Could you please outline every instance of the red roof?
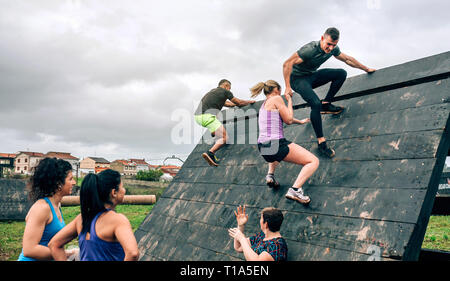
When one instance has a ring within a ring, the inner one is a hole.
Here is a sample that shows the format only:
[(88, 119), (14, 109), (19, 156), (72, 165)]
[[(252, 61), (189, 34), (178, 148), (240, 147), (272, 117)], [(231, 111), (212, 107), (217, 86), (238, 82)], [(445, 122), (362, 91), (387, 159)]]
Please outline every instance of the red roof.
[(94, 169), (96, 174), (101, 172), (109, 168), (105, 167), (95, 167)]
[(118, 162), (126, 166), (134, 166), (137, 164), (127, 160), (116, 160), (112, 162)]
[(160, 169), (162, 172), (170, 174), (171, 176), (175, 176), (181, 167), (172, 165), (167, 165), (169, 166), (161, 166)]
[(0, 157), (13, 158), (17, 157), (16, 156), (16, 154), (4, 153), (0, 153)]
[(134, 164), (143, 165), (147, 165), (149, 164), (145, 162), (145, 159), (130, 159), (129, 161), (136, 163)]
[(161, 169), (181, 169), (181, 167), (179, 166), (171, 165), (167, 165), (165, 166), (160, 166)]
[(73, 156), (69, 153), (65, 152), (49, 152), (44, 156), (47, 157), (62, 159), (79, 160), (79, 158)]
[(45, 157), (43, 153), (37, 152), (36, 152), (21, 151), (16, 155), (18, 155), (22, 153), (30, 156), (37, 157)]

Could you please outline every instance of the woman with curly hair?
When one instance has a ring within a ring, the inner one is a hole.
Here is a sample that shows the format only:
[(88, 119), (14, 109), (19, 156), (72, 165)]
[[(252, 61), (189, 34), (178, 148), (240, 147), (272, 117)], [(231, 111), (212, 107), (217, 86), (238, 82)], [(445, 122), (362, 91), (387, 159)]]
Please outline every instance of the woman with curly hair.
[(126, 216), (115, 212), (115, 208), (118, 204), (122, 203), (126, 192), (122, 182), (120, 173), (111, 169), (107, 169), (98, 174), (88, 174), (83, 180), (80, 191), (80, 201), (81, 213), (70, 223), (56, 235), (52, 239), (49, 244), (54, 259), (62, 261), (67, 260), (64, 251), (64, 246), (78, 236), (80, 261), (136, 261), (139, 257), (139, 253), (138, 246), (129, 221)]
[[(64, 219), (60, 207), (60, 203), (63, 196), (71, 194), (72, 188), (76, 183), (73, 177), (71, 164), (65, 160), (53, 158), (46, 158), (40, 161), (28, 183), (29, 193), (29, 198), (33, 203), (25, 219), (26, 223), (23, 238), (23, 248), (18, 260), (23, 261), (50, 260), (52, 259), (51, 251), (48, 247), (48, 243), (55, 234), (65, 226)], [(66, 252), (68, 256), (73, 252)]]

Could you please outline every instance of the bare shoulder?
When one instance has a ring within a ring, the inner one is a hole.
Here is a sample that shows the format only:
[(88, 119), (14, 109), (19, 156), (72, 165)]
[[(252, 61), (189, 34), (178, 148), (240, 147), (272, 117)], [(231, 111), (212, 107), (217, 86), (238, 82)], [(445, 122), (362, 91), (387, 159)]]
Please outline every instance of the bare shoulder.
[(50, 206), (49, 205), (45, 199), (39, 199), (33, 204), (32, 208), (42, 208), (48, 210), (50, 210)]
[(272, 98), (271, 97), (272, 103), (272, 104), (276, 105), (276, 108), (279, 108), (279, 106), (284, 105), (285, 105), (284, 101), (281, 95), (277, 96), (276, 96)]
[(124, 214), (118, 213), (114, 211), (115, 212), (108, 212), (106, 215), (108, 221), (117, 225), (127, 224), (131, 224), (130, 223), (128, 219)]
[(30, 216), (37, 216), (41, 217), (42, 216), (46, 216), (48, 217), (51, 211), (49, 204), (43, 199), (38, 199), (31, 207), (26, 217), (28, 218)]

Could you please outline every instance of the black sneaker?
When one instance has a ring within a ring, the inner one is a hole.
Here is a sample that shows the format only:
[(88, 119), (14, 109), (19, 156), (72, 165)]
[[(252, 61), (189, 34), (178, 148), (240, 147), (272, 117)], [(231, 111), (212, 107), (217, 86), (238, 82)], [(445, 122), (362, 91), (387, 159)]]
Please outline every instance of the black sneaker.
[(321, 142), (323, 143), (318, 144), (318, 149), (321, 154), (329, 158), (331, 158), (335, 156), (335, 151), (327, 146), (326, 142)]
[(322, 103), (321, 108), (321, 114), (340, 114), (344, 109), (343, 107), (332, 105), (334, 104), (328, 103)]
[(280, 185), (275, 179), (273, 174), (268, 174), (265, 179), (266, 181), (266, 183), (270, 188), (279, 189)]
[(219, 160), (215, 155), (215, 154), (209, 151), (208, 151), (204, 153), (203, 152), (202, 156), (208, 163), (210, 166), (214, 166), (217, 167), (218, 165)]

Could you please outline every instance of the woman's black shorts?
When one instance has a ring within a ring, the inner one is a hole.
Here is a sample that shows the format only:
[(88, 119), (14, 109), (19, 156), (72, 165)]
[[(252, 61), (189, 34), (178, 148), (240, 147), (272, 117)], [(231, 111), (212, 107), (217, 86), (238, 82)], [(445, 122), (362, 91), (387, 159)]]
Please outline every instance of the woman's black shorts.
[(291, 142), (287, 140), (284, 138), (280, 139), (278, 139), (269, 141), (262, 143), (258, 143), (258, 149), (262, 157), (268, 162), (276, 162), (274, 161), (280, 162), (287, 156), (289, 152), (289, 148), (288, 146)]

